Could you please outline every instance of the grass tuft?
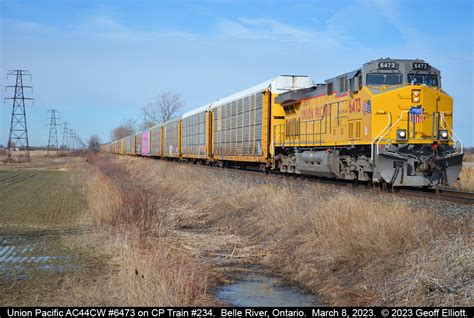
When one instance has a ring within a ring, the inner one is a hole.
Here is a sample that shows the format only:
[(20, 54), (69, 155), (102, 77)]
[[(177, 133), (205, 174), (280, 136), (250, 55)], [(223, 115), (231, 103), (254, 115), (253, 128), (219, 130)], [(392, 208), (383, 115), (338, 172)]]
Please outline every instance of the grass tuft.
[(168, 239), (170, 228), (167, 215), (167, 194), (155, 191), (144, 182), (128, 171), (120, 164), (111, 160), (96, 156), (90, 156), (87, 161), (92, 164), (88, 198), (96, 230), (104, 236), (104, 245), (111, 250), (118, 268), (114, 276), (113, 292), (120, 305), (146, 306), (194, 306), (210, 303), (207, 295), (208, 271), (198, 260), (176, 248)]

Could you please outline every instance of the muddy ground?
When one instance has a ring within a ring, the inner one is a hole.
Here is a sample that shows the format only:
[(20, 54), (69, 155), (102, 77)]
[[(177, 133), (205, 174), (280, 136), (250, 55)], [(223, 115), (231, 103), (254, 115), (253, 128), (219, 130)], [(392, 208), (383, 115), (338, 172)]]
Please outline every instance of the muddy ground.
[(0, 305), (9, 306), (85, 304), (77, 300), (69, 291), (81, 288), (87, 289), (89, 284), (98, 280), (106, 262), (106, 256), (87, 246), (88, 236), (93, 236), (84, 191), (84, 177), (82, 170), (85, 164), (85, 159), (80, 157), (54, 158), (40, 158), (35, 157), (31, 164), (0, 164), (0, 290)]

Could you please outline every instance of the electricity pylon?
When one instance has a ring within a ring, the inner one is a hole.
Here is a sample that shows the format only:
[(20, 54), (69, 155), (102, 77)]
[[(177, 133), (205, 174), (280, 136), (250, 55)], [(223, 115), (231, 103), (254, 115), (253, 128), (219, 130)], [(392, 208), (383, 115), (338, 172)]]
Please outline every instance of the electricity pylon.
[(58, 111), (55, 109), (51, 109), (47, 111), (50, 113), (50, 118), (48, 118), (50, 121), (49, 137), (48, 140), (47, 155), (48, 157), (50, 151), (53, 150), (58, 150), (59, 148), (57, 132), (58, 120), (59, 118), (57, 117)]
[(68, 122), (64, 122), (63, 127), (62, 144), (61, 148), (62, 148), (65, 150), (69, 149), (68, 148), (69, 136), (69, 124)]
[[(7, 99), (12, 100), (12, 110), (10, 130), (8, 144), (8, 156), (10, 160), (13, 154), (18, 153), (18, 161), (22, 162), (22, 158), (29, 162), (30, 160), (28, 133), (26, 115), (25, 100), (33, 100), (33, 98), (28, 98), (24, 96), (23, 88), (32, 88), (32, 86), (27, 86), (23, 85), (23, 76), (29, 76), (31, 81), (31, 74), (26, 70), (12, 70), (7, 73), (7, 78), (14, 75), (16, 76), (16, 81), (14, 86), (6, 86), (6, 89), (11, 88), (15, 88), (14, 97), (4, 98)], [(14, 151), (18, 148), (18, 152)]]

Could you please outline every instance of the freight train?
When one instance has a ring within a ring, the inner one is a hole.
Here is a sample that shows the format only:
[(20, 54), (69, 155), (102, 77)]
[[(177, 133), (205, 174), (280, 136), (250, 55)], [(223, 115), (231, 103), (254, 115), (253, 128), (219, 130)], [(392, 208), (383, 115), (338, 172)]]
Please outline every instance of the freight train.
[(257, 167), (263, 170), (340, 179), (371, 182), (386, 186), (433, 187), (450, 184), (456, 181), (462, 167), (463, 145), (453, 130), (453, 100), (442, 88), (440, 71), (423, 60), (395, 59), (386, 58), (371, 61), (357, 69), (316, 84), (307, 76), (283, 75), (229, 96), (197, 108), (169, 121), (125, 138), (103, 145), (103, 150), (116, 154), (145, 156), (203, 163), (222, 166)]

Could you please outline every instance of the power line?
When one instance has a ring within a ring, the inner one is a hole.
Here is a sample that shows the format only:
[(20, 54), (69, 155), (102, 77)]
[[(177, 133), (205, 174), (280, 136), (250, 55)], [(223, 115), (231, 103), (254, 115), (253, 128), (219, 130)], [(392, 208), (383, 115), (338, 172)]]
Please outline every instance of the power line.
[[(14, 75), (16, 76), (15, 86), (5, 86), (6, 89), (13, 88), (15, 89), (14, 96), (5, 99), (12, 100), (12, 110), (10, 130), (8, 144), (8, 156), (11, 160), (12, 155), (16, 153), (18, 154), (18, 161), (24, 159), (29, 162), (30, 160), (28, 135), (26, 115), (25, 100), (33, 100), (33, 98), (24, 97), (24, 88), (32, 88), (32, 86), (27, 86), (23, 85), (23, 76), (29, 76), (31, 81), (31, 74), (26, 70), (12, 70), (7, 73), (7, 78)], [(18, 148), (18, 152), (14, 151)]]

